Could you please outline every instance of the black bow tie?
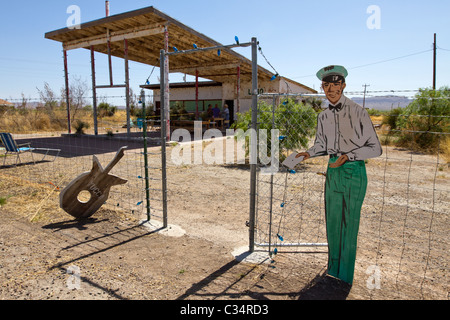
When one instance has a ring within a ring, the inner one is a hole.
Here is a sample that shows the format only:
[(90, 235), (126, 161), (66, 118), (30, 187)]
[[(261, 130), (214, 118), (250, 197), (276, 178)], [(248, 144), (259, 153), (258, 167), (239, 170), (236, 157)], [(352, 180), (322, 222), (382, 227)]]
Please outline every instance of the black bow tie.
[(334, 108), (336, 111), (340, 111), (342, 109), (342, 105), (343, 104), (339, 103), (335, 106), (334, 106), (330, 104), (329, 103), (329, 108), (332, 112)]

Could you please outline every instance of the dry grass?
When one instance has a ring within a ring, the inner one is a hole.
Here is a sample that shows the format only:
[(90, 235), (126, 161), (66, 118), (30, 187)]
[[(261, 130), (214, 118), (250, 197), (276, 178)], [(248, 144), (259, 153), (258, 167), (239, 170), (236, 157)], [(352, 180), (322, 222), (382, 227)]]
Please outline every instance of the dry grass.
[(383, 121), (384, 116), (382, 115), (378, 115), (380, 116), (370, 116), (371, 119), (373, 124), (375, 125), (379, 124), (381, 125)]
[(7, 194), (2, 194), (1, 197), (6, 199), (3, 208), (12, 210), (30, 221), (48, 220), (64, 214), (64, 212), (57, 206), (59, 193), (58, 188), (51, 184), (41, 184), (22, 179), (16, 176), (15, 177), (0, 173), (0, 190), (3, 192), (7, 192)]
[(443, 149), (442, 155), (444, 160), (445, 160), (447, 164), (450, 164), (450, 137), (446, 136), (448, 137), (445, 137), (442, 149)]
[[(15, 213), (31, 222), (48, 223), (52, 223), (56, 221), (64, 220), (71, 217), (59, 206), (59, 196), (61, 189), (58, 187), (59, 183), (55, 183), (50, 182), (44, 183), (39, 183), (30, 181), (17, 176), (12, 176), (0, 172), (0, 199), (4, 199), (0, 203), (0, 207)], [(114, 208), (114, 216), (125, 219), (125, 214), (118, 208)], [(108, 211), (107, 209), (100, 209), (100, 213)], [(126, 215), (127, 221), (131, 216)]]

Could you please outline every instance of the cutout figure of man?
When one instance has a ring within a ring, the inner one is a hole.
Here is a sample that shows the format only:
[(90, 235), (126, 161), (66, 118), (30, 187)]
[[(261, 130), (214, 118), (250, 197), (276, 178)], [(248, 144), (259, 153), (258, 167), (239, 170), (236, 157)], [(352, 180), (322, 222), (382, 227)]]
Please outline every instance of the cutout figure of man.
[(319, 114), (315, 141), (313, 146), (305, 152), (299, 153), (297, 157), (303, 156), (304, 160), (313, 157), (329, 155), (329, 161), (325, 185), (325, 206), (328, 247), (328, 274), (352, 285), (353, 279), (361, 208), (364, 200), (367, 184), (367, 178), (364, 160), (380, 156), (382, 152), (381, 146), (370, 117), (365, 109), (343, 95), (346, 85), (345, 80), (348, 74), (347, 70), (341, 66), (334, 65), (326, 67), (317, 72), (317, 76), (322, 82), (322, 87), (329, 103), (329, 107)]

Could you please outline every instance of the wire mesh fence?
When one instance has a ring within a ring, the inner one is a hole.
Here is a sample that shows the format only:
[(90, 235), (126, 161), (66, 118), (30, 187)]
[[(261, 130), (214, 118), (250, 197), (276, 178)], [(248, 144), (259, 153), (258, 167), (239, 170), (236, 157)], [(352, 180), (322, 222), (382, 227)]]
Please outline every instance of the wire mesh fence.
[[(380, 270), (382, 290), (371, 290), (373, 298), (387, 298), (440, 299), (448, 297), (448, 235), (450, 231), (448, 213), (450, 187), (448, 183), (449, 131), (439, 132), (385, 127), (376, 119), (377, 132), (383, 147), (383, 155), (366, 161), (369, 183), (361, 217), (355, 278), (367, 279), (370, 272)], [(146, 188), (149, 192), (150, 212), (152, 218), (163, 219), (164, 202), (163, 195), (161, 132), (157, 122), (148, 120), (148, 151), (144, 152), (142, 129), (134, 122), (131, 134), (127, 134), (123, 119), (99, 118), (99, 136), (92, 137), (93, 127), (85, 129), (86, 135), (66, 134), (66, 129), (45, 133), (32, 127), (24, 129), (19, 127), (21, 120), (8, 116), (0, 124), (0, 132), (11, 132), (18, 143), (31, 142), (33, 147), (61, 149), (61, 153), (53, 163), (50, 157), (41, 162), (42, 153), (36, 152), (35, 165), (29, 153), (21, 155), (21, 165), (14, 165), (15, 157), (0, 158), (2, 176), (62, 189), (76, 177), (92, 168), (94, 154), (103, 166), (107, 165), (121, 146), (128, 146), (125, 156), (110, 173), (127, 180), (127, 184), (113, 187), (105, 206), (128, 214), (146, 216)], [(297, 166), (294, 172), (281, 166), (276, 173), (270, 174), (263, 170), (271, 164), (261, 165), (257, 177), (256, 218), (256, 246), (276, 257), (275, 252), (319, 253), (319, 256), (299, 254), (292, 259), (308, 260), (314, 265), (327, 264), (322, 254), (327, 254), (324, 206), (324, 185), (328, 159), (319, 156)], [(311, 97), (290, 95), (262, 95), (258, 110), (258, 128), (267, 129), (267, 147), (271, 145), (271, 129), (278, 129), (279, 155), (280, 163), (291, 153), (306, 149), (311, 144), (320, 104)], [(431, 136), (435, 144), (425, 152), (420, 152), (416, 147), (425, 136)], [(426, 120), (439, 118), (421, 115), (415, 117)], [(58, 121), (66, 124), (66, 119), (62, 116)], [(150, 175), (146, 179), (145, 172), (146, 165)], [(144, 153), (149, 157), (144, 164)], [(266, 158), (272, 156), (269, 148)]]
[[(426, 132), (436, 144), (425, 152), (417, 152), (417, 141), (424, 132), (408, 130), (393, 130), (375, 122), (379, 139), (383, 142), (383, 156), (366, 160), (367, 174), (369, 182), (365, 200), (361, 213), (355, 274), (366, 280), (375, 269), (381, 280), (380, 286), (387, 290), (372, 290), (373, 298), (389, 298), (440, 299), (448, 297), (448, 249), (450, 190), (448, 182), (448, 132)], [(327, 244), (324, 197), (324, 187), (328, 158), (317, 157), (297, 165), (294, 170), (281, 166), (277, 173), (265, 174), (265, 165), (261, 165), (257, 178), (256, 228), (255, 245), (269, 253), (273, 257), (282, 252), (327, 252)], [(314, 105), (301, 96), (289, 95), (265, 95), (265, 102), (258, 104), (258, 127), (279, 129), (279, 153), (280, 163), (288, 155), (305, 150), (311, 145), (315, 133), (303, 129), (312, 125), (318, 112), (307, 113), (304, 108), (314, 109)], [(401, 133), (409, 135), (409, 143), (403, 141), (400, 148), (394, 145), (393, 141), (399, 142)], [(298, 259), (310, 259), (301, 254)], [(310, 141), (306, 143), (299, 135)]]

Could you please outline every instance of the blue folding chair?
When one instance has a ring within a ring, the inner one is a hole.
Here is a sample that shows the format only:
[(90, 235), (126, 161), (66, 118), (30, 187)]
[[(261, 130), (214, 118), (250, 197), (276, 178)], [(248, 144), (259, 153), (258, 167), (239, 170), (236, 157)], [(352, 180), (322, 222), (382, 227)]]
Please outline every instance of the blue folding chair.
[(140, 130), (143, 129), (143, 123), (144, 119), (142, 118), (137, 118), (136, 123), (136, 125)]
[(41, 161), (43, 161), (50, 151), (56, 151), (55, 159), (54, 157), (53, 162), (59, 154), (61, 150), (59, 149), (39, 148), (35, 148), (31, 147), (31, 142), (29, 142), (18, 145), (12, 137), (11, 133), (0, 133), (0, 137), (1, 141), (5, 148), (5, 152), (3, 164), (4, 166), (6, 162), (6, 158), (8, 154), (16, 154), (17, 156), (15, 164), (16, 166), (19, 160), (21, 163), (20, 154), (27, 152), (30, 152), (32, 157), (33, 162), (35, 165), (35, 161), (33, 155), (33, 151), (37, 150), (41, 150), (46, 151)]

